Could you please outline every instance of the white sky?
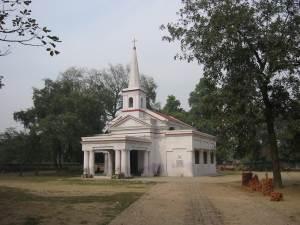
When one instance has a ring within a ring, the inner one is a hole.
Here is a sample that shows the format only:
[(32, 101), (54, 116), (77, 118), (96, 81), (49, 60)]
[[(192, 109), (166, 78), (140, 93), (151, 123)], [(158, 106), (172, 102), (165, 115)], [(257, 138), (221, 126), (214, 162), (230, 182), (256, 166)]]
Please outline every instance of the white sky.
[(159, 30), (159, 25), (176, 20), (176, 13), (181, 5), (180, 0), (124, 0), (120, 1), (114, 0), (91, 0), (87, 1), (79, 0), (45, 0), (41, 1), (35, 0), (31, 7), (33, 15), (42, 26), (46, 26), (52, 30), (52, 34), (58, 35), (63, 42), (57, 47), (61, 54), (51, 58), (44, 49), (31, 47), (14, 46), (10, 55), (0, 58), (0, 74), (4, 76), (5, 85), (0, 91), (0, 132), (5, 130), (5, 128), (18, 126), (13, 119), (13, 112), (32, 107), (32, 87), (42, 87), (43, 79), (47, 78), (56, 79), (59, 73), (72, 66), (101, 69), (105, 68), (109, 64), (128, 64), (130, 60), (133, 36), (137, 39), (137, 50), (140, 72), (153, 77), (158, 85), (157, 94), (157, 100), (164, 105), (167, 95), (174, 94), (181, 102), (183, 107), (187, 109), (189, 93), (193, 90), (202, 75), (202, 71), (199, 65), (189, 63), (181, 61), (174, 61), (174, 56), (179, 50), (179, 43), (168, 43), (161, 40), (163, 32)]

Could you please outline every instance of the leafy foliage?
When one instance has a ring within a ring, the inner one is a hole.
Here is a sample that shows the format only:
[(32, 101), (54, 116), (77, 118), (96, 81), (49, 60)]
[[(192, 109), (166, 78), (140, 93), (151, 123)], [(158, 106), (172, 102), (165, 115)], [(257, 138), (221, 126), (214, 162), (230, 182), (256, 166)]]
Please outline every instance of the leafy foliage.
[(38, 24), (37, 20), (31, 17), (32, 11), (28, 8), (32, 2), (31, 0), (0, 0), (0, 43), (3, 43), (2, 49), (0, 51), (0, 56), (4, 56), (10, 53), (11, 44), (18, 44), (28, 46), (36, 46), (45, 48), (46, 52), (47, 50), (51, 56), (59, 54), (59, 51), (56, 50), (56, 43), (61, 42), (57, 36), (51, 35), (51, 31), (46, 27), (42, 27)]
[(182, 107), (181, 109), (181, 104), (179, 100), (173, 95), (169, 95), (167, 98), (166, 104), (165, 105), (162, 109), (162, 112), (170, 115), (187, 123), (189, 123), (189, 119), (187, 111), (186, 113)]

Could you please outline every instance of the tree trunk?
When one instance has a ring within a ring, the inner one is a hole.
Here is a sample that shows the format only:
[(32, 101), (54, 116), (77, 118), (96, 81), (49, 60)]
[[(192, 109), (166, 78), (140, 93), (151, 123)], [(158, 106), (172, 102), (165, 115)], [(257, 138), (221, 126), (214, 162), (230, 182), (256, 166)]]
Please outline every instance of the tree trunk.
[(273, 179), (273, 183), (275, 187), (283, 188), (282, 181), (281, 176), (281, 172), (277, 142), (276, 134), (274, 126), (274, 120), (273, 107), (269, 99), (268, 93), (267, 90), (267, 86), (266, 86), (262, 88), (262, 91), (263, 99), (265, 107), (264, 111), (265, 119), (267, 125), (268, 137), (270, 152), (272, 160)]

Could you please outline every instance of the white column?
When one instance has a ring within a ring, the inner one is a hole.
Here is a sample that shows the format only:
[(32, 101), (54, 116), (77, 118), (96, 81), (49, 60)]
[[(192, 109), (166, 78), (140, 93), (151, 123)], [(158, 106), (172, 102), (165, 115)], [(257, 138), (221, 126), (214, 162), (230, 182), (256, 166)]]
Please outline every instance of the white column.
[(127, 158), (128, 151), (126, 149), (122, 149), (124, 150), (121, 150), (121, 171), (124, 175), (126, 177), (128, 176), (127, 171), (128, 171), (127, 168), (128, 162), (127, 164), (128, 160), (128, 156)]
[(112, 152), (108, 152), (108, 174), (106, 175), (111, 176), (113, 173), (113, 156)]
[(120, 150), (115, 150), (115, 174), (120, 174), (121, 170), (120, 163), (121, 165), (120, 161), (121, 157), (120, 152)]
[(89, 173), (89, 151), (84, 151), (84, 160), (83, 171), (83, 175), (88, 175)]
[(92, 151), (90, 151), (89, 158), (89, 174), (92, 176), (94, 176), (95, 172), (94, 165), (94, 152)]
[(149, 174), (149, 153), (148, 151), (144, 151), (144, 165), (143, 176), (148, 176)]
[(127, 157), (127, 176), (129, 176), (130, 178), (131, 174), (130, 159), (130, 150), (128, 150)]
[(104, 154), (104, 174), (107, 175), (108, 171), (108, 155), (106, 151)]

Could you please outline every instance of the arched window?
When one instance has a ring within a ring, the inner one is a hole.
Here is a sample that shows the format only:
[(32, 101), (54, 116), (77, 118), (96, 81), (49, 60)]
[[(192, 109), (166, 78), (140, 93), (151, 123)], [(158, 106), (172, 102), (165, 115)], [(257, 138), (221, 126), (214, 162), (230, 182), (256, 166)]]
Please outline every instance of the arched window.
[(129, 103), (128, 104), (129, 108), (132, 108), (133, 106), (133, 98), (131, 96), (129, 99)]

